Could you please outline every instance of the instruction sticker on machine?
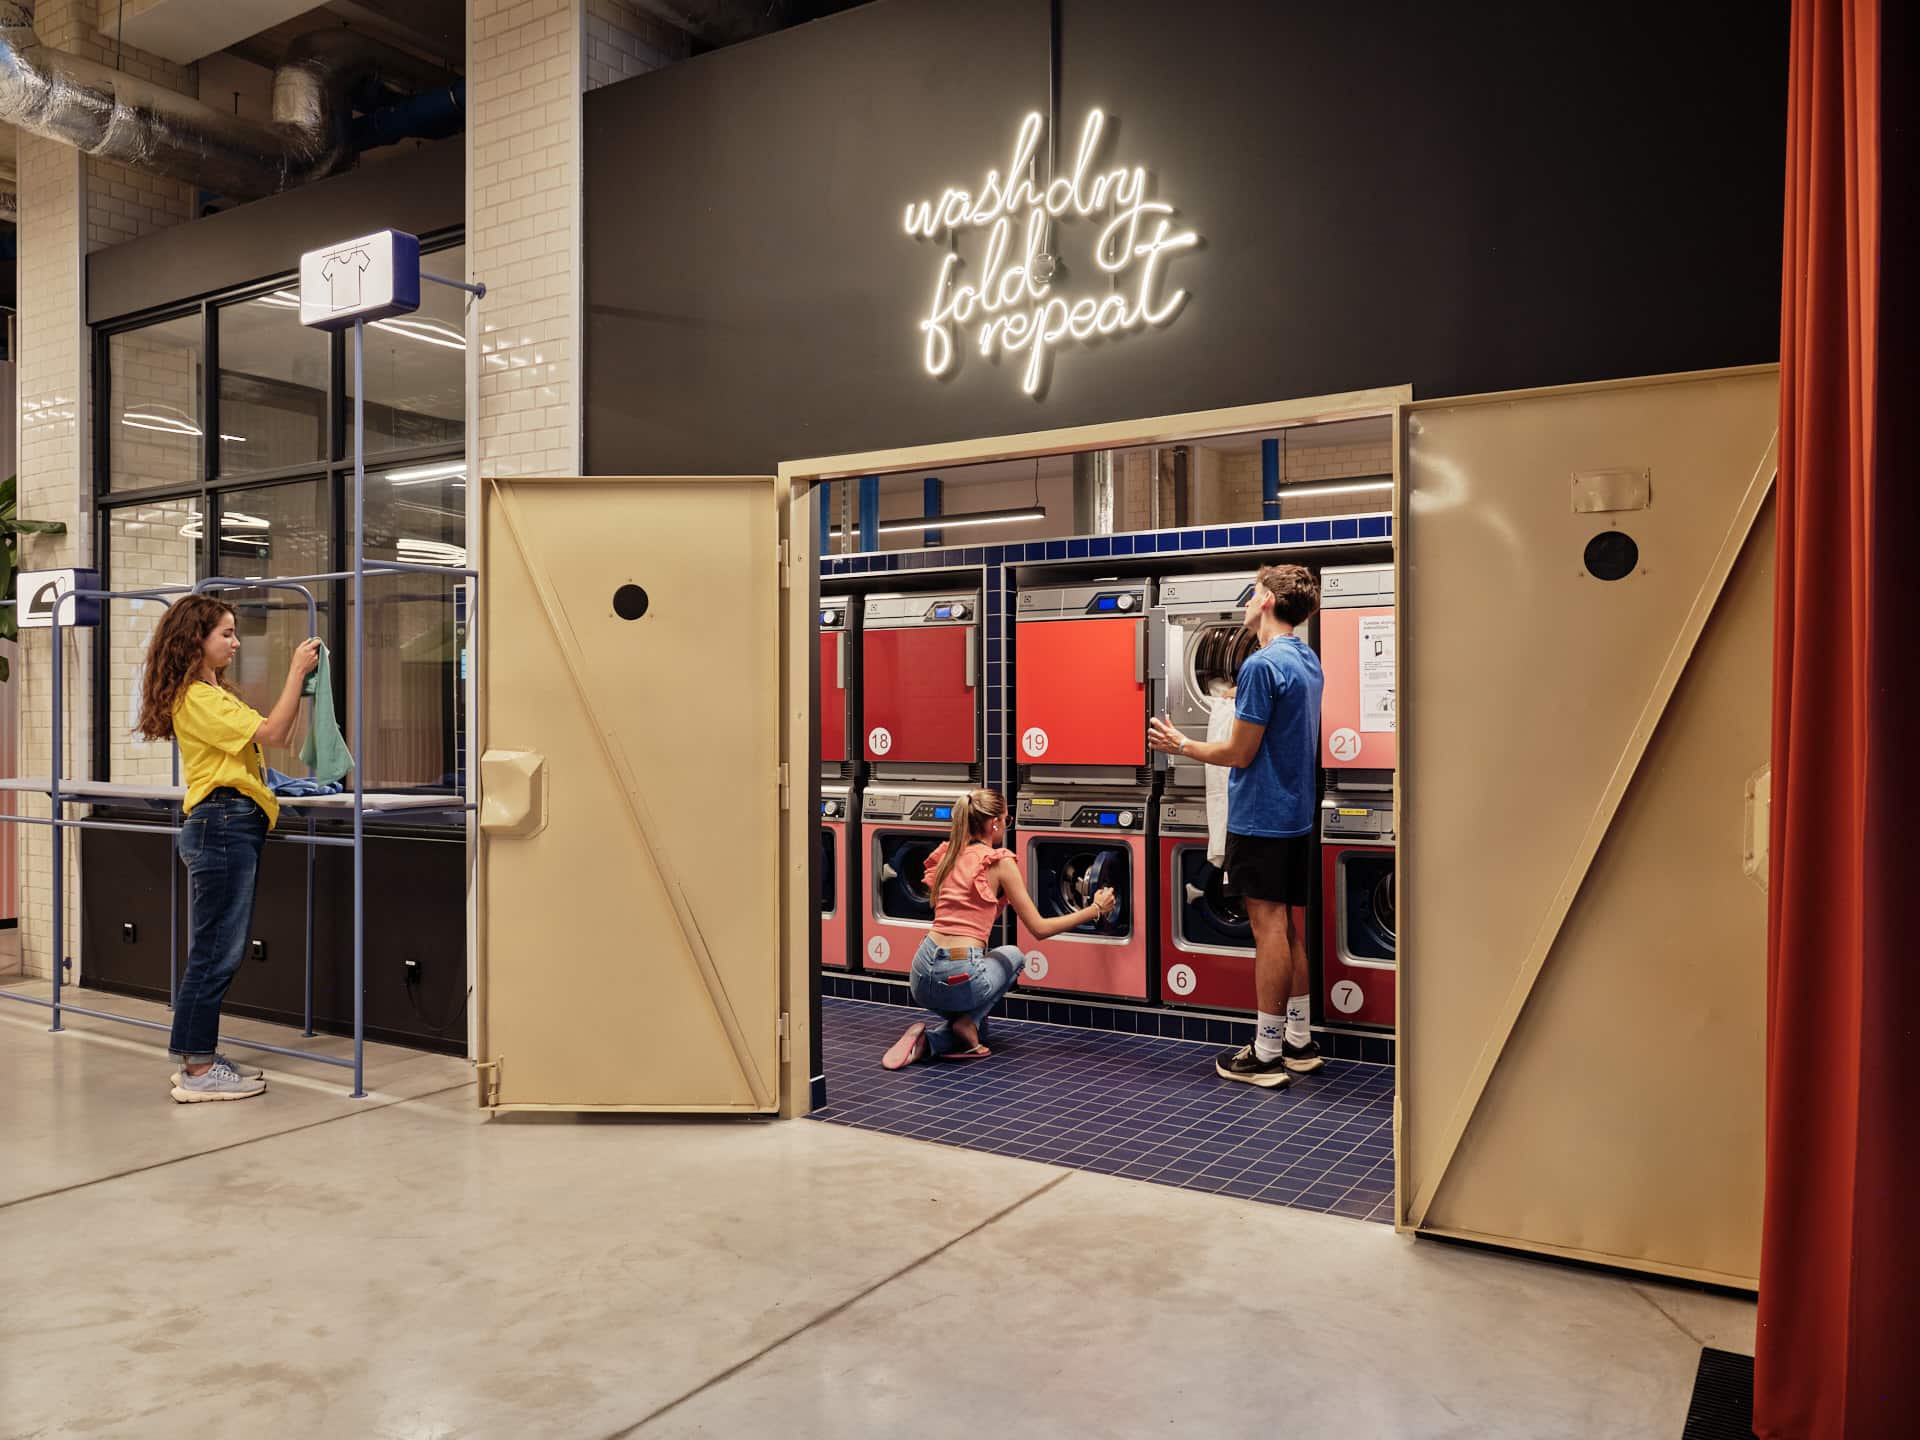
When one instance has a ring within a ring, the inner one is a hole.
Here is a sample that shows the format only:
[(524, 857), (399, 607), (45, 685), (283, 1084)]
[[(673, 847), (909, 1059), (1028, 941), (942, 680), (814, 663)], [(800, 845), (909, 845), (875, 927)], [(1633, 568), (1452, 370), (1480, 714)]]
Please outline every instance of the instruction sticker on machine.
[(1359, 621), (1359, 650), (1360, 728), (1362, 732), (1394, 732), (1397, 727), (1395, 685), (1395, 615), (1362, 616)]

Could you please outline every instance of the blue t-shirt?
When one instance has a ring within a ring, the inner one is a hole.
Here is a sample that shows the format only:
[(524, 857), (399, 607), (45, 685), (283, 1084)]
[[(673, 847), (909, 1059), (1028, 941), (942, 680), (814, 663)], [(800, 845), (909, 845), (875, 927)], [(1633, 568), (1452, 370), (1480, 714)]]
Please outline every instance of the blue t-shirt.
[(1318, 657), (1296, 634), (1276, 638), (1247, 658), (1238, 675), (1235, 713), (1238, 718), (1266, 727), (1258, 751), (1248, 766), (1229, 771), (1228, 831), (1244, 836), (1282, 838), (1310, 833), (1315, 822), (1315, 787), (1323, 677)]

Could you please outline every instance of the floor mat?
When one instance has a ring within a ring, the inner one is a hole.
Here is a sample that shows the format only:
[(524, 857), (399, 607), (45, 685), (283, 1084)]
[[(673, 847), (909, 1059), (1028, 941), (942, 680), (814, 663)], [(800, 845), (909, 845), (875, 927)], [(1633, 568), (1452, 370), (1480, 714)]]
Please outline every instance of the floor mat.
[(1754, 1358), (1708, 1347), (1703, 1348), (1682, 1440), (1753, 1440), (1753, 1412)]
[(828, 998), (822, 1000), (827, 1104), (813, 1119), (1163, 1184), (1391, 1223), (1393, 1067), (1340, 1060), (1278, 1092), (1220, 1079), (1212, 1069), (1219, 1047), (1171, 1039), (995, 1019), (989, 1030), (994, 1055), (986, 1060), (916, 1065), (893, 1073), (880, 1068), (880, 1057), (915, 1013), (900, 1007)]

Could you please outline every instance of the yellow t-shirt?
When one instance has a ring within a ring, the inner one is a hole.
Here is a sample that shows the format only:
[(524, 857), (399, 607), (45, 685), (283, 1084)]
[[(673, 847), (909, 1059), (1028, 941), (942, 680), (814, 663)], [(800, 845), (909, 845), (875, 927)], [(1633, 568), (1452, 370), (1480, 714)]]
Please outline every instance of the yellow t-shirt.
[(216, 788), (229, 787), (253, 799), (265, 813), (271, 830), (277, 823), (279, 806), (265, 782), (263, 755), (252, 737), (265, 718), (229, 691), (201, 680), (190, 685), (173, 707), (172, 721), (188, 786), (183, 811), (189, 813)]

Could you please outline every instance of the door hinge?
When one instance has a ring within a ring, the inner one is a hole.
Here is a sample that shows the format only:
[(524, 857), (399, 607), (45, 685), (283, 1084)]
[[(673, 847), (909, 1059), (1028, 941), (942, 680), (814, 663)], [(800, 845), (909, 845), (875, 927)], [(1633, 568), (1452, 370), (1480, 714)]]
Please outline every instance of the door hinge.
[(790, 1058), (789, 1051), (789, 1015), (783, 1012), (779, 1017), (778, 1024), (779, 1046), (780, 1059), (784, 1062)]
[(780, 808), (783, 813), (791, 809), (791, 794), (790, 767), (786, 762), (778, 765), (777, 780)]
[(792, 575), (792, 565), (791, 542), (783, 538), (778, 544), (778, 563), (781, 589), (791, 589)]
[(499, 1091), (499, 1072), (500, 1060), (476, 1062), (477, 1101), (482, 1108), (492, 1107), (498, 1103)]

